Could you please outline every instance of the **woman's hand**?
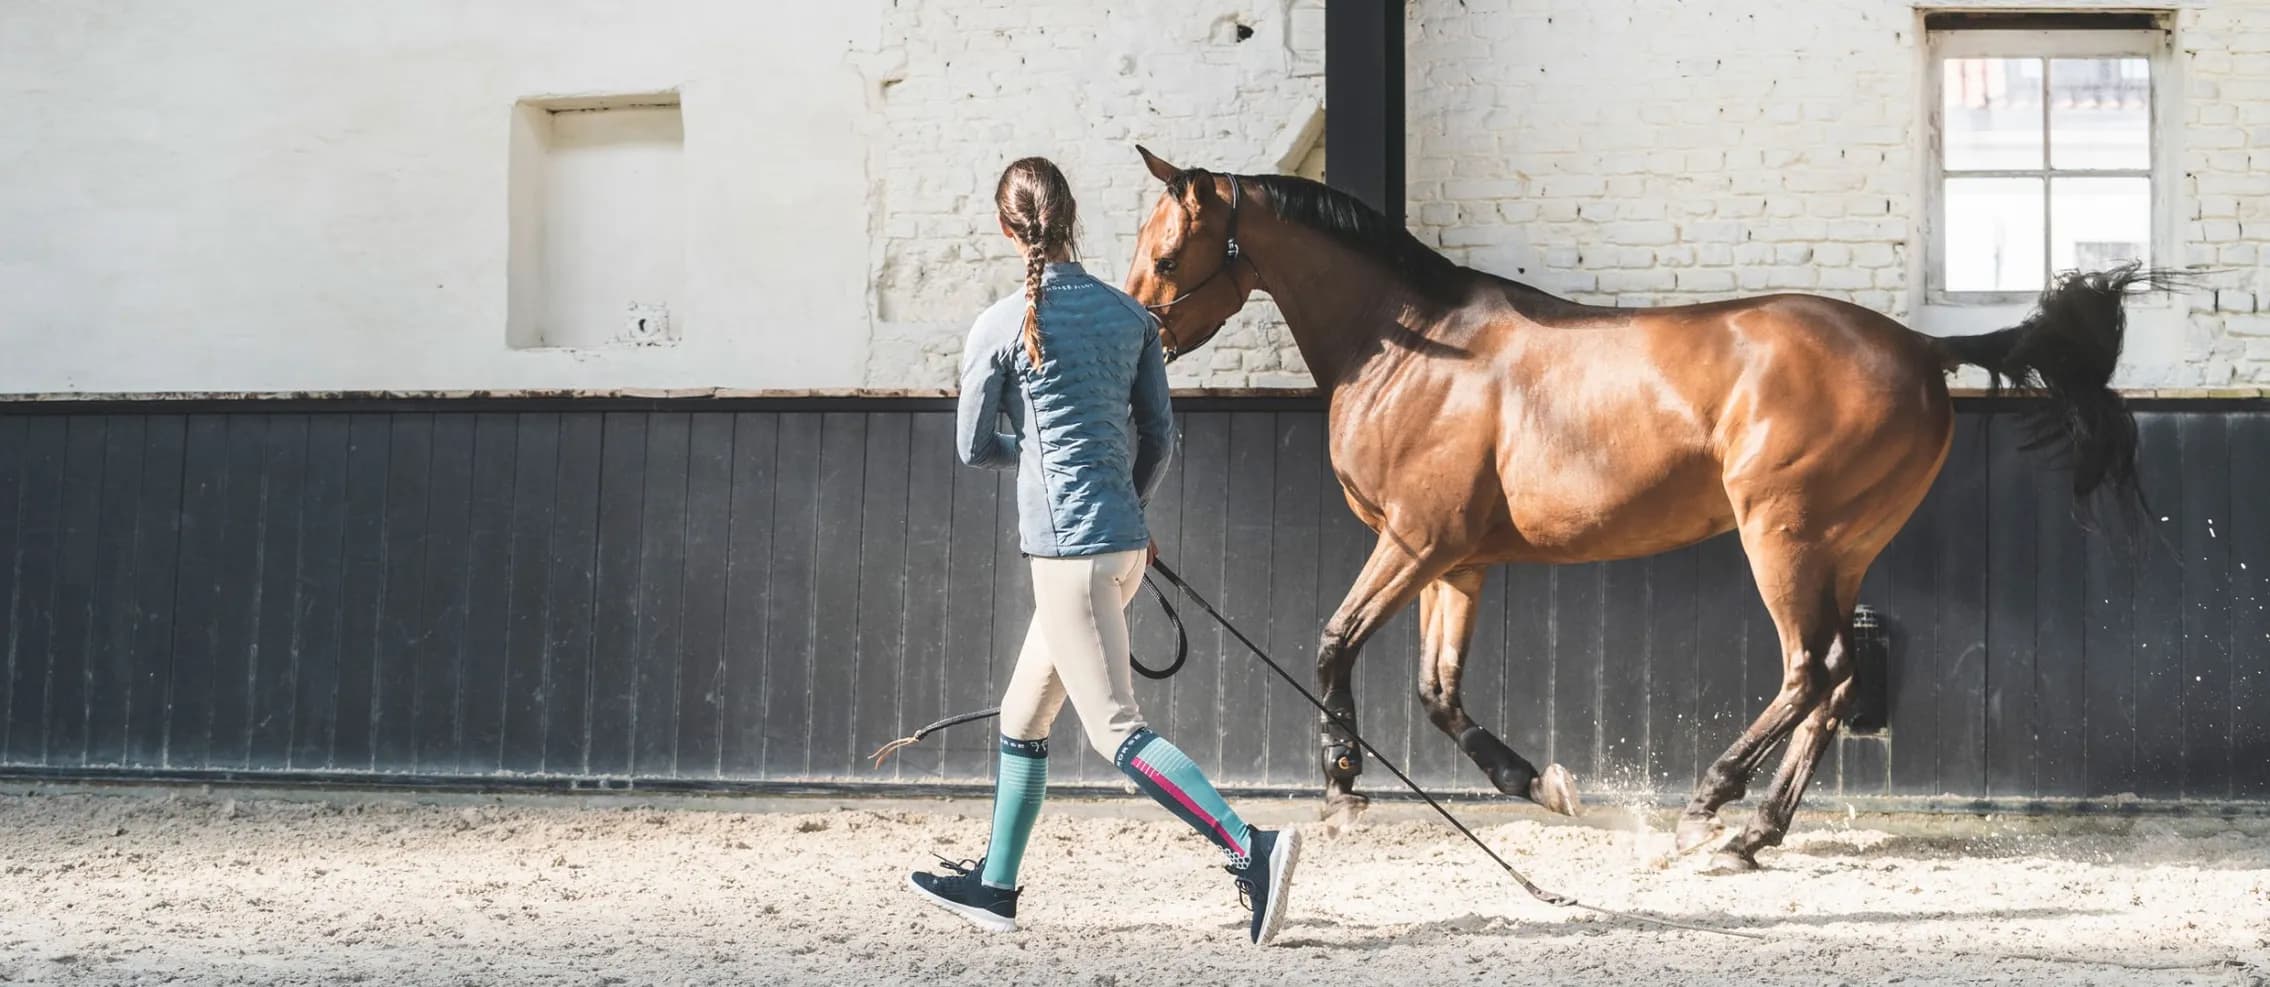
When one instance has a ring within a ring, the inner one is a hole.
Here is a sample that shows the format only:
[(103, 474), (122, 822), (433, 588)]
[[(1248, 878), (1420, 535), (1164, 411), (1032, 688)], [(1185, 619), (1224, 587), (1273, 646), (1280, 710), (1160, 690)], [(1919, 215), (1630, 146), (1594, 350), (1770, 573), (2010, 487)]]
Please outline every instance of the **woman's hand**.
[(1158, 557), (1158, 547), (1154, 538), (1148, 545), (1147, 550), (1146, 567), (1155, 563)]

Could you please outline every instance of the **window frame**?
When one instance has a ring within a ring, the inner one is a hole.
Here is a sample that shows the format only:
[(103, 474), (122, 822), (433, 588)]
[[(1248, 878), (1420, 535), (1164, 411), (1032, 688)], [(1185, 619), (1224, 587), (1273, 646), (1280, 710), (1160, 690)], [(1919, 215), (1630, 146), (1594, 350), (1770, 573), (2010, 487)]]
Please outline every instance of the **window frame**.
[[(2174, 143), (2165, 124), (2179, 118), (2172, 110), (2176, 87), (2171, 76), (2170, 33), (2164, 28), (2062, 26), (2051, 28), (1930, 28), (1927, 33), (1926, 64), (1927, 141), (1925, 150), (1928, 217), (1924, 264), (1925, 304), (1936, 306), (2006, 306), (2031, 304), (2041, 289), (2018, 291), (1950, 291), (1945, 285), (1946, 180), (1950, 177), (2040, 177), (2043, 181), (2044, 258), (2051, 256), (2051, 186), (2056, 177), (2143, 177), (2149, 182), (2151, 264), (2169, 266), (2174, 249)], [(1952, 58), (2027, 58), (2042, 59), (2136, 56), (2147, 59), (2151, 90), (2147, 103), (2148, 168), (2141, 169), (2064, 169), (2052, 168), (2050, 107), (2044, 99), (2041, 165), (2034, 169), (1946, 169), (1944, 158), (1945, 120), (1945, 60)]]

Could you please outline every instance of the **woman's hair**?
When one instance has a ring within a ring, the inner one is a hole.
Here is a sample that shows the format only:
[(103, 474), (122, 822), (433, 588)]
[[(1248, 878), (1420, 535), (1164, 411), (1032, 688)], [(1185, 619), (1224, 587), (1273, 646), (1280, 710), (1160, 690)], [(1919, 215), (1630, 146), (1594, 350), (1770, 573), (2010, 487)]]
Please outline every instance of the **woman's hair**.
[(999, 220), (1020, 246), (1026, 263), (1025, 289), (1028, 306), (1022, 336), (1031, 365), (1037, 370), (1041, 362), (1040, 319), (1041, 282), (1047, 258), (1060, 249), (1071, 250), (1076, 233), (1077, 205), (1062, 172), (1045, 157), (1027, 157), (1011, 163), (1000, 176), (995, 197)]

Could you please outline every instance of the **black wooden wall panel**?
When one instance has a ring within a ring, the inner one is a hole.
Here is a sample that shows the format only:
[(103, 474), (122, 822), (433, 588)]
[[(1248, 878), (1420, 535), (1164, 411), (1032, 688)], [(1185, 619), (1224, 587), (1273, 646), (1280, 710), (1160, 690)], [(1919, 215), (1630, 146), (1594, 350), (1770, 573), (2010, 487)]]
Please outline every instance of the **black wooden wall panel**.
[[(988, 727), (962, 727), (873, 770), (863, 753), (935, 717), (994, 704), (1025, 638), (1031, 580), (1017, 549), (1014, 478), (953, 463), (950, 408), (842, 402), (811, 404), (228, 406), (29, 407), (0, 415), (0, 768), (758, 782), (963, 782), (987, 779), (995, 759)], [(1886, 731), (1840, 741), (1816, 784), (1845, 794), (2238, 799), (2270, 798), (2270, 529), (2259, 507), (2270, 470), (2270, 407), (2154, 405), (2142, 414), (2142, 466), (2153, 502), (2136, 545), (2085, 533), (2068, 517), (2063, 479), (2020, 448), (2011, 416), (1968, 405), (1939, 484), (1863, 587), (1893, 640)], [(1593, 790), (1681, 795), (1778, 687), (1779, 643), (1731, 536), (1652, 560), (1492, 571), (1479, 600), (1464, 680), (1468, 714), (1534, 760), (1566, 763)], [(1299, 404), (1216, 402), (1185, 409), (1179, 459), (1151, 508), (1161, 549), (1249, 633), (1307, 679), (1318, 632), (1371, 548), (1330, 479), (1322, 415)], [(1177, 680), (1137, 685), (1155, 725), (1229, 785), (1305, 789), (1317, 784), (1317, 717), (1216, 627), (1193, 615), (1191, 665)], [(1476, 791), (1487, 785), (1416, 703), (1417, 615), (1392, 620), (1357, 665), (1356, 690), (1366, 735), (1428, 785)], [(1068, 709), (1058, 725), (1057, 779), (1116, 785)], [(1172, 638), (1147, 599), (1130, 630), (1145, 661), (1165, 660)]]

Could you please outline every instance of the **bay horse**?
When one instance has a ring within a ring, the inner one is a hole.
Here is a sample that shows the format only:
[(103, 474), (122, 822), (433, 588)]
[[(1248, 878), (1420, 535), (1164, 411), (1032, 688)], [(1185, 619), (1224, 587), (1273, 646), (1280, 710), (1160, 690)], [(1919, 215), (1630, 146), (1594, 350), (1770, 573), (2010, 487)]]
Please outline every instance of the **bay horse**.
[[(1317, 675), (1326, 706), (1355, 724), (1350, 671), (1368, 637), (1414, 599), (1420, 606), (1419, 702), (1498, 790), (1573, 815), (1576, 786), (1559, 764), (1540, 771), (1463, 710), (1459, 685), (1487, 567), (1501, 563), (1574, 563), (1651, 556), (1736, 530), (1780, 640), (1783, 671), (1774, 701), (1704, 773), (1676, 828), (1676, 852), (1695, 851), (1720, 835), (1717, 810), (1740, 797), (1777, 743), (1788, 747), (1754, 818), (1711, 859), (1712, 871), (1754, 870), (1759, 849), (1780, 844), (1811, 775), (1852, 702), (1851, 617), (1865, 571), (1922, 501), (1948, 454), (1954, 418), (1945, 375), (1962, 364), (2041, 397), (2033, 436), (2065, 454), (2081, 514), (2093, 493), (2137, 496), (2134, 420), (2108, 383), (2123, 340), (2125, 295), (2132, 286), (2166, 287), (2167, 275), (2132, 266), (2060, 278), (2021, 325), (1982, 335), (1935, 339), (1847, 301), (1791, 293), (1649, 309), (1589, 306), (1452, 262), (1352, 196), (1304, 179), (1183, 170), (1138, 147), (1149, 172), (1166, 186), (1141, 228), (1124, 288), (1158, 315), (1169, 360), (1204, 345), (1256, 290), (1271, 294), (1328, 406), (1329, 461), (1349, 506), (1379, 539), (1321, 636)], [(1363, 759), (1348, 735), (1324, 717), (1325, 816), (1333, 830), (1353, 822), (1367, 803), (1354, 789)]]

